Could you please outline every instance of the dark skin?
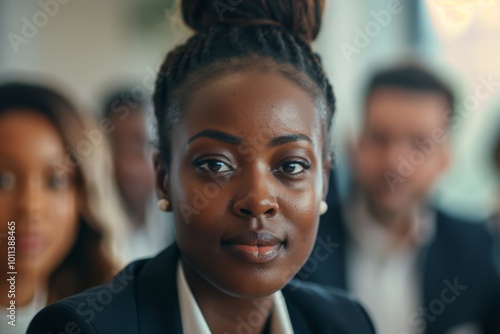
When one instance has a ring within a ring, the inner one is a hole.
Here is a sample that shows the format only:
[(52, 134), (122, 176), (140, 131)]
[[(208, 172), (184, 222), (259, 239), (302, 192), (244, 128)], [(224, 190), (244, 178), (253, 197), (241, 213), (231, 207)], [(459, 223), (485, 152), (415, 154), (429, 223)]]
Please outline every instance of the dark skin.
[[(169, 199), (175, 220), (177, 242), (181, 251), (181, 258), (187, 281), (212, 333), (237, 332), (238, 317), (244, 319), (257, 310), (256, 304), (265, 305), (266, 314), (254, 329), (256, 333), (262, 332), (270, 310), (269, 297), (288, 283), (308, 258), (314, 243), (318, 226), (320, 201), (326, 195), (329, 164), (322, 159), (324, 136), (321, 119), (310, 94), (291, 81), (274, 72), (264, 73), (255, 71), (226, 76), (194, 92), (183, 111), (183, 116), (172, 132), (171, 163), (167, 168), (156, 155), (157, 186), (162, 198)], [(257, 248), (248, 245), (235, 245), (227, 242), (237, 235), (268, 232), (277, 242), (277, 246)], [(207, 198), (205, 202), (199, 200), (200, 193)], [(257, 259), (251, 257), (257, 253), (264, 256)], [(270, 248), (273, 256), (267, 257)]]

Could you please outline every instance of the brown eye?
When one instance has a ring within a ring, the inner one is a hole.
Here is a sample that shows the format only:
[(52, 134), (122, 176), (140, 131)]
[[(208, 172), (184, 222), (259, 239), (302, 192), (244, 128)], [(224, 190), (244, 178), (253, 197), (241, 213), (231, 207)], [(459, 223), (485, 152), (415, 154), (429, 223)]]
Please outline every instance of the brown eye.
[(53, 174), (49, 176), (48, 181), (48, 186), (52, 189), (58, 190), (67, 188), (69, 185), (69, 180), (68, 176), (64, 173), (59, 173), (61, 174)]
[(278, 172), (287, 174), (291, 175), (295, 175), (299, 174), (303, 172), (310, 167), (307, 163), (300, 161), (291, 161), (289, 162), (283, 163), (277, 170)]
[(13, 189), (15, 185), (16, 181), (15, 177), (13, 173), (9, 171), (0, 171), (0, 190), (9, 191)]
[(233, 168), (226, 163), (222, 161), (215, 159), (211, 159), (207, 160), (204, 160), (196, 163), (196, 166), (200, 169), (207, 172), (214, 173), (221, 173), (228, 172), (233, 170)]
[(369, 141), (373, 144), (377, 146), (384, 147), (388, 145), (389, 139), (387, 136), (380, 132), (373, 132), (369, 137)]

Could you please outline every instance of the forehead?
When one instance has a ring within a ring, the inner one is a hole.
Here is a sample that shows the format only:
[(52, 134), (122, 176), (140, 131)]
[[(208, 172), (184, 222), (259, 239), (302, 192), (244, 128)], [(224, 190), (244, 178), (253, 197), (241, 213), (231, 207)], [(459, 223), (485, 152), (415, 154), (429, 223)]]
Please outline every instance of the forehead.
[(64, 145), (61, 137), (56, 127), (44, 116), (29, 110), (20, 109), (8, 112), (0, 116), (0, 154), (4, 155), (9, 159), (14, 159), (18, 162), (26, 162), (35, 163), (44, 162), (49, 164), (57, 159), (60, 160), (64, 153)]
[(256, 71), (252, 71), (225, 76), (199, 89), (193, 93), (183, 111), (183, 117), (180, 125), (186, 135), (208, 128), (212, 128), (230, 132), (249, 141), (259, 133), (265, 133), (271, 135), (278, 135), (284, 132), (306, 134), (315, 141), (319, 141), (321, 137), (321, 126), (320, 113), (316, 111), (316, 105), (312, 96), (296, 84), (277, 73), (264, 73)]
[(380, 88), (375, 90), (367, 101), (365, 119), (366, 126), (384, 128), (402, 131), (410, 131), (415, 130), (430, 131), (436, 128), (446, 128), (447, 116), (449, 108), (446, 98), (441, 94), (433, 92), (417, 91), (394, 88)]

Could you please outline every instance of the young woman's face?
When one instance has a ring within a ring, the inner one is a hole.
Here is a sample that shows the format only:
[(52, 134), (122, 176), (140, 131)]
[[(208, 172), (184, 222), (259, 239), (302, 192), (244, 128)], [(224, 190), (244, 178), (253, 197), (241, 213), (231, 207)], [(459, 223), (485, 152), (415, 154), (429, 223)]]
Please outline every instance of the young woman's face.
[(183, 113), (183, 117), (172, 132), (172, 151), (170, 168), (161, 186), (170, 200), (175, 218), (177, 240), (186, 265), (215, 287), (233, 296), (248, 297), (260, 297), (267, 296), (280, 289), (288, 282), (306, 261), (314, 244), (318, 225), (318, 208), (325, 189), (325, 167), (322, 159), (323, 141), (322, 125), (313, 100), (307, 92), (279, 74), (254, 72), (226, 76), (193, 93)]
[[(2, 254), (6, 255), (8, 227), (6, 222), (15, 221), (15, 230), (16, 268), (20, 274), (33, 275), (47, 275), (59, 264), (69, 251), (77, 235), (79, 213), (76, 182), (76, 170), (57, 171), (54, 167), (55, 162), (64, 162), (67, 157), (63, 142), (55, 126), (44, 116), (29, 110), (11, 110), (0, 116), (0, 230), (2, 236)], [(8, 257), (2, 256), (1, 263), (5, 262)]]

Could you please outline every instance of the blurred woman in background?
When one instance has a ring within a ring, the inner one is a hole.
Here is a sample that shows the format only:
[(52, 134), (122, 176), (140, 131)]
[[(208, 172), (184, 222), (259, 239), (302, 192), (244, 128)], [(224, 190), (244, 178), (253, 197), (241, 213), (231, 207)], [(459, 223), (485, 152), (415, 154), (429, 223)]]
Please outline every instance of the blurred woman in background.
[[(1, 285), (0, 298), (4, 321), (0, 322), (0, 333), (24, 333), (33, 315), (46, 305), (104, 282), (119, 268), (113, 256), (114, 238), (119, 236), (114, 229), (124, 220), (111, 182), (112, 168), (105, 139), (90, 119), (83, 118), (68, 100), (53, 90), (41, 86), (21, 83), (9, 83), (0, 86), (0, 231), (2, 255), (0, 259), (0, 280), (5, 283), (8, 278), (10, 283)], [(11, 276), (8, 272), (18, 273)]]

